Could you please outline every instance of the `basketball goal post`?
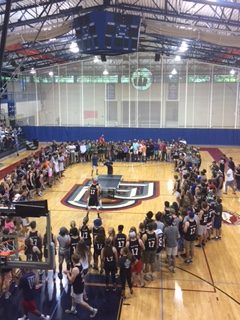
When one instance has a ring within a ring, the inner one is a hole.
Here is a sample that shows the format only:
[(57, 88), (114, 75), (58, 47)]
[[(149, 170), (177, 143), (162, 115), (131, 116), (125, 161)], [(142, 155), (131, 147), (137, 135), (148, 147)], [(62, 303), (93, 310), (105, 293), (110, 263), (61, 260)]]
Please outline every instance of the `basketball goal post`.
[[(48, 209), (48, 205), (47, 200), (42, 200), (40, 201), (16, 202), (11, 204), (11, 206), (7, 207), (0, 207), (0, 217), (6, 217), (14, 218), (12, 217), (29, 218), (44, 218), (46, 226), (46, 233), (48, 253), (48, 258), (43, 262), (26, 261), (18, 259), (10, 259), (10, 257), (14, 255), (18, 258), (18, 253), (25, 249), (21, 246), (23, 245), (19, 246), (18, 242), (14, 238), (18, 238), (18, 235), (9, 236), (13, 239), (5, 241), (0, 242), (0, 268), (18, 268), (41, 269), (53, 269), (54, 263), (54, 252), (55, 250), (53, 242), (52, 244), (51, 227), (51, 223), (50, 212)], [(12, 244), (9, 250), (9, 244), (8, 244), (11, 240)]]

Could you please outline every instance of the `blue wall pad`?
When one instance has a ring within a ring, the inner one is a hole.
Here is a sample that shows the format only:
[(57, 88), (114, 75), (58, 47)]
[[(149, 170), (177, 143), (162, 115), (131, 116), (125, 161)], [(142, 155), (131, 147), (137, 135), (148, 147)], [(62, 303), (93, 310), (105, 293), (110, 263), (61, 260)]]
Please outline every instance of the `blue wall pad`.
[(180, 138), (187, 140), (187, 143), (199, 145), (240, 145), (240, 130), (236, 129), (206, 129), (164, 128), (124, 128), (90, 127), (66, 127), (24, 126), (23, 131), (26, 139), (29, 140), (37, 139), (41, 142), (49, 142), (54, 140), (58, 142), (67, 141), (75, 141), (85, 139), (90, 139), (97, 140), (103, 133), (106, 141), (117, 141), (137, 139), (163, 139), (169, 141)]

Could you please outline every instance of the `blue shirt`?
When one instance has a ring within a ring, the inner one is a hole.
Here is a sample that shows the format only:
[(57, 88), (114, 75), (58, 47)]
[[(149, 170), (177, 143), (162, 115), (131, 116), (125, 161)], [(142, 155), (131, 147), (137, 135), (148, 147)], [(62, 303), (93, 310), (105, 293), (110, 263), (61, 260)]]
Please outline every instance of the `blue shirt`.
[(35, 293), (36, 275), (32, 272), (28, 272), (21, 277), (19, 284), (19, 289), (22, 289), (22, 292), (24, 300), (28, 300), (29, 301), (34, 299)]

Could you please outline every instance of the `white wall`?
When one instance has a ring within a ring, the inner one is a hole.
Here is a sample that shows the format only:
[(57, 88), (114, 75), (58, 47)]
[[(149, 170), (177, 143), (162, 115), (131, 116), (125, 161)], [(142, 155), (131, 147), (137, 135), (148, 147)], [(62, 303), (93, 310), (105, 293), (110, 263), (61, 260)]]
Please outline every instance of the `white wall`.
[[(17, 118), (35, 117), (35, 124), (44, 125), (81, 126), (101, 126), (110, 125), (123, 126), (124, 111), (129, 113), (129, 109), (126, 107), (132, 100), (135, 110), (131, 114), (131, 121), (124, 126), (135, 126), (158, 127), (191, 127), (234, 128), (236, 121), (238, 129), (240, 126), (240, 117), (239, 110), (240, 106), (239, 87), (239, 83), (217, 83), (213, 82), (203, 83), (186, 83), (184, 76), (179, 81), (178, 99), (177, 97), (178, 109), (178, 121), (166, 121), (166, 104), (168, 100), (168, 90), (169, 82), (165, 76), (165, 83), (153, 83), (149, 89), (144, 91), (136, 90), (131, 83), (127, 84), (115, 84), (115, 100), (114, 109), (117, 104), (117, 121), (109, 122), (107, 118), (107, 111), (112, 103), (106, 101), (106, 84), (88, 84), (84, 83), (62, 84), (29, 84), (25, 91), (31, 98), (35, 92), (36, 101), (16, 101), (17, 113)], [(143, 106), (146, 102), (146, 115), (143, 111)], [(123, 107), (123, 100), (125, 103), (126, 111)], [(140, 112), (144, 120), (143, 122), (140, 116)], [(17, 85), (15, 90), (20, 91)], [(157, 122), (154, 117), (156, 114)]]

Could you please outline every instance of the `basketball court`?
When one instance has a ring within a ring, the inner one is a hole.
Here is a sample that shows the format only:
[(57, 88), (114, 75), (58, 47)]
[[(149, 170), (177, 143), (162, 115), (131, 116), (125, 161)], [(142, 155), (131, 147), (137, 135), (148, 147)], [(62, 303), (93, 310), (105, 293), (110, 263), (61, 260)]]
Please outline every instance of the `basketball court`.
[[(165, 253), (161, 255), (153, 281), (146, 281), (145, 288), (135, 288), (132, 296), (127, 290), (127, 300), (122, 300), (120, 296), (120, 289), (116, 292), (105, 292), (104, 277), (95, 271), (91, 271), (87, 280), (87, 290), (89, 297), (89, 302), (100, 310), (95, 319), (123, 320), (127, 319), (146, 318), (150, 320), (161, 319), (194, 319), (206, 319), (214, 317), (221, 319), (238, 319), (240, 307), (239, 256), (238, 240), (240, 233), (240, 227), (238, 218), (239, 194), (235, 195), (223, 195), (223, 202), (224, 208), (228, 222), (223, 224), (223, 236), (221, 241), (210, 240), (204, 249), (196, 248), (194, 263), (186, 266), (182, 257), (178, 256), (176, 273), (169, 273), (165, 259)], [(123, 224), (125, 233), (127, 233), (131, 226), (136, 226), (143, 221), (147, 211), (151, 210), (155, 213), (163, 208), (163, 203), (167, 200), (171, 202), (175, 200), (171, 192), (173, 185), (173, 164), (162, 162), (130, 163), (114, 162), (114, 171), (119, 178), (113, 183), (117, 191), (121, 184), (141, 184), (154, 181), (158, 183), (158, 191), (153, 198), (143, 197), (132, 206), (124, 208), (115, 209), (102, 210), (101, 214), (105, 230), (112, 226), (116, 229), (119, 224)], [(63, 178), (52, 187), (44, 192), (43, 199), (47, 199), (53, 233), (57, 235), (62, 226), (69, 227), (70, 221), (74, 219), (79, 226), (86, 213), (85, 207), (69, 206), (66, 202), (62, 201), (77, 184), (82, 184), (86, 180), (91, 180), (91, 168), (90, 163), (73, 164), (66, 170)], [(65, 277), (61, 283), (58, 278), (53, 283), (50, 270), (48, 283), (44, 282), (43, 287), (38, 294), (38, 301), (40, 308), (54, 319), (74, 320), (74, 316), (66, 315), (63, 311), (70, 305), (69, 290)], [(14, 320), (21, 315), (21, 308), (19, 304), (19, 294), (16, 288), (12, 288), (14, 294), (7, 300), (1, 298), (0, 313), (0, 319)], [(202, 157), (202, 167), (208, 170), (214, 155), (219, 150), (228, 156), (232, 155), (237, 164), (240, 159), (238, 148), (216, 148), (201, 151)], [(46, 224), (45, 217), (35, 218), (42, 234), (45, 232)], [(104, 183), (106, 179), (104, 166), (99, 166), (100, 181)], [(82, 310), (78, 308), (78, 319), (88, 319), (89, 315)], [(94, 209), (90, 213), (90, 227), (96, 216)], [(109, 202), (114, 199), (112, 195), (108, 198)], [(28, 152), (24, 152), (21, 156), (25, 156)], [(11, 158), (13, 164), (16, 158)], [(116, 196), (119, 192), (114, 192)]]

